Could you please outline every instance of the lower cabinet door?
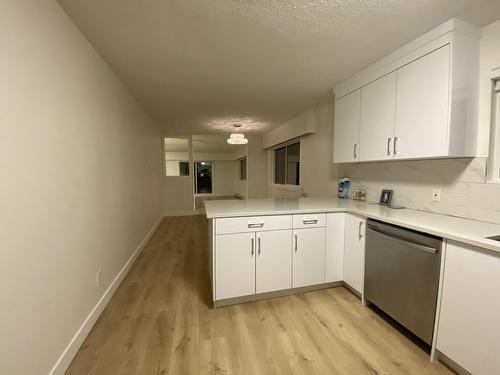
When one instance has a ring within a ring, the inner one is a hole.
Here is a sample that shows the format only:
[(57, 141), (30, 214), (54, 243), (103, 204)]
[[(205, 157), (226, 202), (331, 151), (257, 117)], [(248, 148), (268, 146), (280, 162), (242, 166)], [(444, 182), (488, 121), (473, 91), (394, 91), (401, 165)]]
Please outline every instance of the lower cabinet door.
[(255, 294), (255, 259), (256, 245), (255, 232), (245, 233), (221, 235), (216, 235), (216, 299), (219, 300)]
[(345, 213), (329, 213), (327, 216), (326, 239), (326, 268), (325, 266), (326, 271), (325, 280), (327, 283), (341, 281), (343, 280), (343, 269), (345, 226)]
[(256, 293), (262, 293), (287, 289), (291, 288), (292, 266), (292, 230), (279, 230), (277, 231), (258, 232), (256, 235)]
[(326, 230), (323, 226), (319, 228), (297, 229), (293, 231), (293, 287), (300, 287), (312, 285), (321, 284), (325, 282), (325, 264)]
[(470, 245), (462, 244), (452, 241), (448, 241), (444, 266), (442, 286), (442, 297), (440, 308), (436, 347), (441, 352), (460, 366), (472, 374), (483, 375), (500, 374), (500, 299), (498, 298), (500, 289), (500, 254), (481, 249)]
[(345, 282), (355, 290), (362, 294), (364, 287), (365, 235), (365, 231), (366, 219), (353, 215), (347, 214), (345, 224), (345, 237), (343, 277)]

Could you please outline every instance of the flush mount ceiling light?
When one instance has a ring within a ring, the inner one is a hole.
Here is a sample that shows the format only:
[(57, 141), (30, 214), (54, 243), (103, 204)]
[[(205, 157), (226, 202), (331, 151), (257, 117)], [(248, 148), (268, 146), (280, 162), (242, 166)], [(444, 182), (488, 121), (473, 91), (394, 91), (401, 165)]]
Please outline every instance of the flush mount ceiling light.
[[(248, 143), (248, 139), (245, 138), (244, 134), (238, 133), (234, 133), (230, 135), (230, 136), (227, 140), (227, 142), (228, 144), (237, 145), (247, 144)], [(233, 126), (235, 129), (239, 129), (241, 126), (241, 124), (233, 124)]]
[(231, 134), (227, 141), (228, 144), (232, 144), (237, 145), (246, 144), (248, 143), (248, 139), (245, 138), (243, 134)]

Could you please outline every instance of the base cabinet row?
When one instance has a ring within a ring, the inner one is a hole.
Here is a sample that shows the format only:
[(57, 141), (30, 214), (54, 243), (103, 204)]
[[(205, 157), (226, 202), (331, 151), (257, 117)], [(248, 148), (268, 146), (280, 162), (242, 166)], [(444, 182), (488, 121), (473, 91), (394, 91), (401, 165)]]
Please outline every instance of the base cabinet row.
[(325, 227), (309, 228), (216, 235), (216, 299), (219, 300), (306, 286), (325, 283), (325, 239), (326, 231)]
[[(278, 217), (262, 219), (246, 218), (242, 225), (241, 220), (226, 221), (218, 227), (222, 234), (214, 233), (215, 275), (215, 301), (344, 280), (343, 281), (362, 295), (364, 280), (365, 243), (366, 219), (355, 215), (340, 213), (329, 213), (320, 218), (318, 225), (307, 227), (308, 223), (316, 221), (308, 217), (297, 219)], [(500, 301), (497, 297), (500, 286), (500, 254), (452, 241), (447, 241), (441, 280), (441, 299), (436, 311), (437, 327), (435, 334), (435, 345), (436, 349), (468, 372), (480, 375), (497, 374), (500, 367)], [(261, 230), (238, 233), (225, 233), (229, 231), (256, 226)], [(293, 227), (288, 229), (263, 230), (268, 228)]]
[[(214, 249), (215, 255), (214, 273), (215, 277), (215, 300), (222, 300), (270, 292), (335, 282), (344, 281), (359, 293), (363, 292), (364, 243), (365, 219), (357, 216), (343, 213), (330, 213), (317, 215), (295, 215), (287, 221), (284, 217), (230, 219), (216, 224), (220, 234), (215, 233)], [(248, 227), (258, 227), (258, 230), (239, 233), (227, 233), (231, 231), (241, 231)], [(293, 228), (282, 228), (288, 225)]]

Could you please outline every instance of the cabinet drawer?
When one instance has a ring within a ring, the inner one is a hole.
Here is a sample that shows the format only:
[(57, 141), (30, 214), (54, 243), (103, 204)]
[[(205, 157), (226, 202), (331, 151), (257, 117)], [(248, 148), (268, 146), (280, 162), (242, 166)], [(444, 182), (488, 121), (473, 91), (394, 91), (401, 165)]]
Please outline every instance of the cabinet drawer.
[(260, 216), (248, 217), (228, 218), (216, 219), (216, 234), (225, 234), (234, 233), (251, 232), (272, 230), (291, 229), (292, 227), (292, 215), (277, 215), (275, 216)]
[(301, 228), (318, 227), (322, 227), (326, 226), (326, 213), (320, 213), (318, 214), (307, 214), (293, 215), (293, 228)]

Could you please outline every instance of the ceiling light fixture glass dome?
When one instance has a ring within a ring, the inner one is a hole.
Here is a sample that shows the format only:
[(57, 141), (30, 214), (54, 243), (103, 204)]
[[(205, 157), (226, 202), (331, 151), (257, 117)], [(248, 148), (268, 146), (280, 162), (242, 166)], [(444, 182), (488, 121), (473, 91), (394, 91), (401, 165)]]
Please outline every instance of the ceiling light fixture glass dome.
[[(228, 145), (229, 144), (238, 145), (247, 144), (249, 140), (245, 138), (244, 134), (238, 133), (234, 133), (230, 135), (230, 136), (227, 140)], [(243, 126), (239, 123), (236, 123), (232, 125), (237, 130)]]
[(244, 134), (238, 134), (234, 133), (230, 135), (231, 136), (227, 139), (227, 143), (237, 145), (246, 144), (248, 143), (248, 139), (245, 138)]

